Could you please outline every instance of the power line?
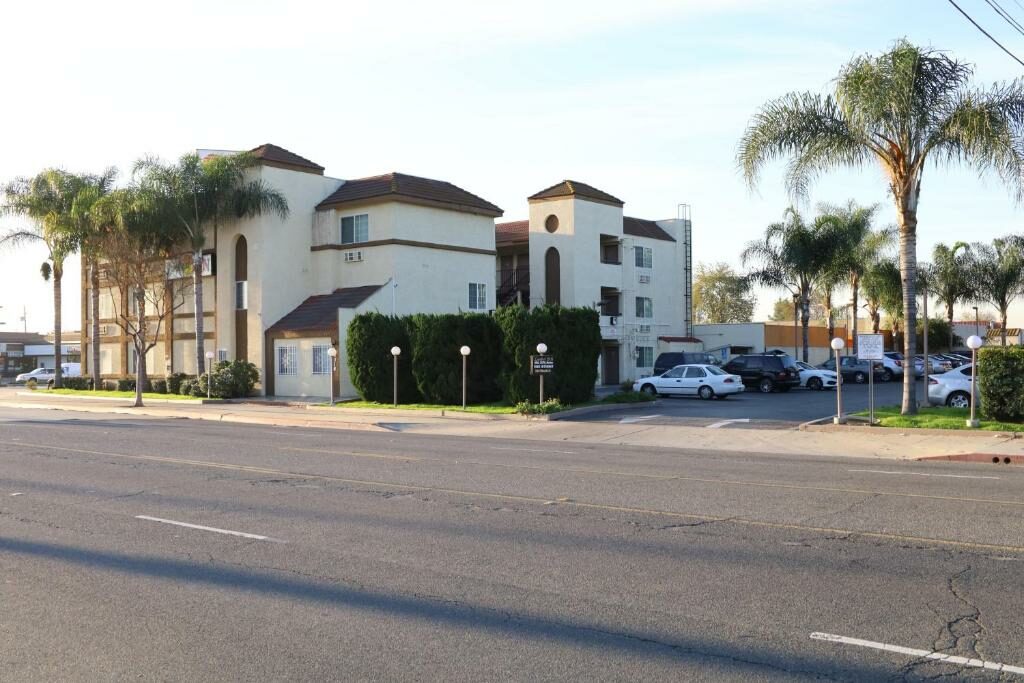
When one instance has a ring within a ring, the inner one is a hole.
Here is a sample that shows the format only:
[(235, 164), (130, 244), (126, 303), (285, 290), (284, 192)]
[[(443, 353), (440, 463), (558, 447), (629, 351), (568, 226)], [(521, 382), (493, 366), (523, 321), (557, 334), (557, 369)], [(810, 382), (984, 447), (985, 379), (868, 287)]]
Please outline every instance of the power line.
[(985, 0), (986, 3), (1002, 18), (1013, 28), (1022, 35), (1024, 35), (1024, 29), (1018, 21), (995, 0)]
[(949, 0), (947, 1), (972, 24), (1002, 50), (1024, 68), (1024, 62), (1008, 49), (1004, 46), (983, 28), (961, 8), (956, 3), (954, 0)]

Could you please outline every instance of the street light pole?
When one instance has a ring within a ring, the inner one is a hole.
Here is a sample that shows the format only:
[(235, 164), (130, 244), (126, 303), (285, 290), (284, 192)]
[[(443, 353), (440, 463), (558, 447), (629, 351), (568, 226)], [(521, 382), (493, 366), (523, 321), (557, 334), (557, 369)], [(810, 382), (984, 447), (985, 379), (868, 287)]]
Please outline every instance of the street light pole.
[(846, 418), (843, 413), (842, 392), (843, 379), (841, 369), (841, 359), (840, 352), (845, 346), (845, 341), (837, 337), (832, 339), (830, 346), (835, 352), (835, 363), (837, 378), (836, 390), (837, 400), (837, 413), (833, 421), (836, 424), (846, 424)]
[(207, 376), (208, 400), (212, 399), (212, 360), (214, 357), (214, 352), (210, 351), (205, 352), (205, 357), (207, 360)]
[(338, 355), (338, 351), (336, 347), (332, 345), (327, 352), (329, 356), (331, 367), (329, 383), (330, 383), (330, 404), (331, 406), (335, 405), (334, 380), (337, 368), (336, 365), (336, 359)]
[(974, 335), (968, 338), (967, 343), (972, 352), (971, 390), (970, 405), (970, 416), (966, 424), (969, 428), (975, 428), (979, 427), (979, 422), (976, 418), (976, 395), (977, 373), (977, 352), (983, 343), (982, 339), (978, 335)]
[(393, 346), (391, 349), (391, 353), (393, 357), (393, 404), (396, 408), (398, 404), (398, 360), (401, 350), (399, 346)]
[(972, 306), (975, 313), (976, 328), (975, 332), (975, 336), (980, 336), (980, 323), (979, 306)]
[(467, 407), (467, 361), (471, 351), (470, 346), (463, 345), (460, 349), (460, 353), (462, 357), (462, 408), (464, 412)]
[[(544, 373), (539, 373), (539, 402), (544, 403)], [(547, 353), (548, 349), (547, 345), (542, 342), (537, 344), (536, 350), (539, 355), (543, 355)]]
[(799, 332), (798, 328), (799, 314), (799, 294), (793, 294), (794, 310), (794, 359), (799, 359)]

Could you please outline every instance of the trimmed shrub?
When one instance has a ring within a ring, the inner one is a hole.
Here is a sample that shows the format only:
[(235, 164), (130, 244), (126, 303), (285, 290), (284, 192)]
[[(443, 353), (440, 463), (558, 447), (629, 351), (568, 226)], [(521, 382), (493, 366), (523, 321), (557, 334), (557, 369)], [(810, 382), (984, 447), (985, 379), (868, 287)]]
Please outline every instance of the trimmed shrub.
[(181, 394), (180, 387), (183, 380), (190, 377), (184, 373), (173, 373), (167, 377), (166, 382), (167, 393), (174, 394)]
[(116, 386), (116, 390), (122, 392), (135, 391), (136, 385), (136, 379), (132, 378), (121, 378), (117, 380)]
[(978, 360), (978, 375), (979, 407), (986, 418), (1004, 421), (1024, 421), (1024, 347), (991, 347), (980, 349)]
[(349, 374), (354, 387), (363, 400), (390, 404), (393, 398), (393, 358), (389, 350), (397, 345), (402, 351), (398, 363), (398, 393), (400, 403), (413, 403), (421, 401), (412, 370), (413, 356), (407, 324), (408, 319), (374, 313), (365, 313), (355, 317), (349, 325), (346, 342), (346, 352)]
[(425, 402), (445, 405), (462, 403), (462, 357), (460, 350), (464, 344), (472, 350), (467, 362), (467, 402), (475, 404), (492, 402), (502, 398), (499, 383), (502, 353), (501, 332), (494, 319), (484, 314), (450, 314), (432, 315), (423, 314), (414, 316), (407, 322), (412, 350), (412, 370), (418, 391)]
[(106, 391), (114, 391), (118, 389), (119, 381), (111, 380), (104, 380), (102, 383), (102, 389)]
[(523, 401), (516, 404), (516, 409), (517, 413), (525, 415), (544, 415), (559, 412), (567, 408), (556, 398), (552, 399), (547, 399), (542, 403), (533, 403), (529, 401)]
[(93, 389), (93, 382), (91, 378), (87, 377), (67, 377), (63, 379), (63, 388), (67, 389), (83, 391)]
[(259, 378), (259, 372), (254, 364), (243, 360), (235, 360), (231, 361), (220, 361), (213, 368), (214, 377), (213, 384), (214, 393), (220, 385), (225, 398), (241, 398), (248, 397), (252, 392)]
[(168, 394), (167, 379), (153, 379), (152, 382), (152, 388), (154, 393), (163, 394)]
[(179, 386), (179, 395), (188, 396), (193, 394), (193, 388), (196, 384), (196, 380), (190, 377), (182, 380)]
[(523, 401), (536, 402), (539, 398), (539, 379), (529, 374), (530, 358), (539, 342), (547, 343), (549, 355), (554, 356), (555, 370), (545, 377), (545, 397), (556, 397), (564, 404), (582, 403), (591, 399), (597, 378), (597, 367), (601, 349), (601, 336), (597, 311), (585, 308), (565, 308), (555, 305), (547, 305), (528, 310), (519, 306), (511, 306), (498, 309), (495, 316), (503, 337), (503, 361), (500, 382), (506, 401), (517, 404)]

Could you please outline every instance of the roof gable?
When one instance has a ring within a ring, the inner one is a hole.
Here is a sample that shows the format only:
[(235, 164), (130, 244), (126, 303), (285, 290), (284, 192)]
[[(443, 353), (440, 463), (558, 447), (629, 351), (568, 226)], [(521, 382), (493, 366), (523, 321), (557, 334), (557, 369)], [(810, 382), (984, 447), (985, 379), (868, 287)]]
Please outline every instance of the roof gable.
[(337, 310), (341, 308), (356, 308), (380, 289), (382, 285), (373, 285), (338, 289), (329, 294), (311, 296), (269, 328), (267, 332), (296, 332), (322, 330), (337, 330), (338, 323)]
[(394, 172), (382, 175), (346, 181), (315, 208), (320, 210), (346, 203), (374, 199), (392, 199), (396, 201), (410, 201), (443, 208), (494, 217), (502, 215), (503, 211), (497, 206), (453, 184), (447, 182)]
[(623, 216), (623, 232), (628, 235), (672, 242), (676, 241), (669, 233), (662, 228), (654, 221), (632, 217)]
[(248, 151), (252, 156), (262, 161), (268, 165), (321, 175), (323, 175), (324, 167), (279, 146), (270, 143), (266, 143)]
[(590, 185), (572, 180), (565, 180), (528, 197), (529, 200), (539, 200), (552, 199), (573, 196), (583, 199), (595, 201), (621, 207), (625, 205), (623, 201)]

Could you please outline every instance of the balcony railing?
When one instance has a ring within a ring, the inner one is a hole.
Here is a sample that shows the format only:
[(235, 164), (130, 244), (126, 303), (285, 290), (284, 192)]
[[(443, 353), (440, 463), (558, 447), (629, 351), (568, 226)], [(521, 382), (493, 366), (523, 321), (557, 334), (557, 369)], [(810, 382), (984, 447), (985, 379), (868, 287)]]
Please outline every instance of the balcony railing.
[(509, 269), (499, 269), (496, 274), (497, 288), (497, 298), (500, 305), (506, 305), (517, 299), (517, 294), (522, 293), (525, 301), (529, 300), (530, 277), (529, 266)]

